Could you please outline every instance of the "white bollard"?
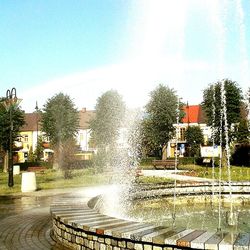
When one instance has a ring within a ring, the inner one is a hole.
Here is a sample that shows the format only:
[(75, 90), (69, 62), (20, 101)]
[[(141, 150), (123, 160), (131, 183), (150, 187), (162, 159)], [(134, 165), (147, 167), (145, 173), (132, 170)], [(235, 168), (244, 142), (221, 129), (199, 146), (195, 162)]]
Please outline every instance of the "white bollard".
[(19, 175), (20, 173), (20, 165), (14, 165), (13, 168), (13, 175)]
[(26, 173), (22, 173), (21, 190), (23, 192), (29, 192), (36, 191), (37, 187), (36, 186), (36, 177), (35, 172), (24, 172)]

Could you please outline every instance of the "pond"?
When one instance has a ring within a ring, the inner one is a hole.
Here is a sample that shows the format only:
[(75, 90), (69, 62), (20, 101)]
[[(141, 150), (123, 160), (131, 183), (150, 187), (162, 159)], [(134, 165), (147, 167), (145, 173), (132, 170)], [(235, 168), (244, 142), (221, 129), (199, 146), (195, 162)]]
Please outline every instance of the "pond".
[[(212, 203), (208, 201), (200, 202), (192, 199), (185, 202), (181, 198), (177, 199), (173, 203), (173, 199), (166, 198), (157, 199), (134, 200), (127, 210), (128, 218), (134, 220), (148, 222), (169, 227), (170, 226), (183, 227), (193, 229), (202, 229), (214, 231), (218, 229), (218, 227), (222, 230), (233, 232), (250, 232), (250, 201), (241, 203), (237, 202), (233, 203), (233, 209), (236, 213), (238, 218), (236, 225), (232, 226), (228, 225), (227, 220), (227, 214), (230, 210), (230, 204), (224, 202), (223, 201), (219, 211), (219, 203), (217, 202)], [(222, 220), (219, 222), (219, 218)]]

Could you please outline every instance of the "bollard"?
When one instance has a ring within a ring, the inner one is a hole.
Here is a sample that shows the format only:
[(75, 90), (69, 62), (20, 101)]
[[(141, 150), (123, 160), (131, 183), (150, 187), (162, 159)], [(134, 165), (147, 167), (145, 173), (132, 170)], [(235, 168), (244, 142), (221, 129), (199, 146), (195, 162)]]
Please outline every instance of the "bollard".
[(19, 175), (20, 173), (20, 165), (14, 165), (13, 168), (13, 175)]
[(35, 172), (24, 172), (26, 173), (22, 173), (22, 174), (21, 191), (24, 192), (29, 192), (36, 191), (37, 187), (36, 186), (36, 177)]

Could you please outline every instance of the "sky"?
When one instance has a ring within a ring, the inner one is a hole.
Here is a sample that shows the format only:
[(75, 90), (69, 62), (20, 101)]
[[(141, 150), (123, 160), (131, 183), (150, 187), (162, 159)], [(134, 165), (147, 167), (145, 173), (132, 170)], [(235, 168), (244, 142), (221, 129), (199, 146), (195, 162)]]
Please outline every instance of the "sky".
[(17, 91), (17, 96), (22, 99), (21, 106), (26, 112), (35, 112), (36, 100), (41, 110), (48, 99), (60, 92), (67, 94), (71, 97), (78, 109), (85, 107), (89, 109), (94, 109), (98, 97), (110, 89), (117, 90), (122, 96), (128, 107), (132, 108), (145, 106), (150, 97), (150, 92), (154, 90), (158, 84), (163, 84), (175, 90), (178, 96), (190, 104), (199, 104), (202, 100), (203, 90), (210, 84), (222, 79), (227, 78), (237, 82), (244, 92), (250, 87), (250, 1), (246, 0), (115, 0), (0, 0), (0, 96), (5, 96), (6, 90), (15, 87)]

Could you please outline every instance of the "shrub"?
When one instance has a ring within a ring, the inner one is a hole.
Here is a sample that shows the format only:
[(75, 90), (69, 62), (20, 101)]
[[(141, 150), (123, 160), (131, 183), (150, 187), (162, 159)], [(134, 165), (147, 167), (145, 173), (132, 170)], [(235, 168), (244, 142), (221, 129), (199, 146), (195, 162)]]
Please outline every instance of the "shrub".
[(141, 159), (140, 164), (142, 166), (152, 165), (152, 161), (158, 159), (157, 157), (148, 157)]
[(250, 144), (240, 144), (235, 147), (235, 150), (233, 154), (232, 155), (232, 162), (234, 165), (243, 166), (250, 166)]

